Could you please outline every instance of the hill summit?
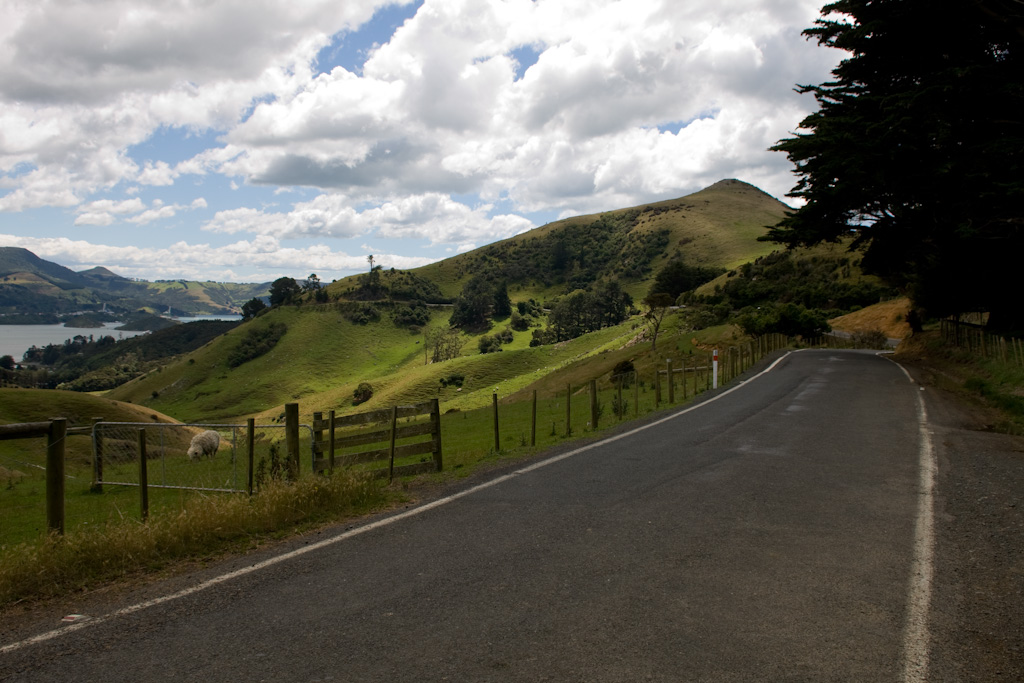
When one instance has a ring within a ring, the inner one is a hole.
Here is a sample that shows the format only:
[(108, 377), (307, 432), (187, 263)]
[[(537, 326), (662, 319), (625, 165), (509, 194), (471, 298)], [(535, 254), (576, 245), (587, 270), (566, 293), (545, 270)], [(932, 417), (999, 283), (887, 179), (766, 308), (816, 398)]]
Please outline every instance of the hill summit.
[(687, 264), (731, 269), (771, 252), (776, 247), (756, 240), (784, 216), (789, 207), (753, 185), (734, 179), (726, 179), (685, 197), (555, 221), (524, 233), (412, 271), (436, 284), (447, 297), (456, 297), (470, 278), (478, 275), (507, 282), (511, 293), (524, 297), (548, 298), (591, 286), (599, 282), (615, 280), (634, 297), (644, 295), (658, 269), (670, 261), (683, 259)]

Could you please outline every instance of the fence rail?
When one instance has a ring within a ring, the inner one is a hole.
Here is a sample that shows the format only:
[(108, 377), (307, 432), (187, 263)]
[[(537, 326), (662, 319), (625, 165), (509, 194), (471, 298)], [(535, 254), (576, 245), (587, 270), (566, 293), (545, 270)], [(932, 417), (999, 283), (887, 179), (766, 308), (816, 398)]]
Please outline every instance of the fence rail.
[[(333, 471), (337, 467), (349, 467), (387, 461), (387, 470), (375, 469), (374, 475), (381, 476), (386, 472), (390, 481), (396, 476), (404, 476), (443, 469), (440, 409), (438, 400), (338, 417), (332, 409), (325, 420), (322, 413), (315, 413), (313, 422), (314, 442), (313, 472)], [(396, 461), (429, 454), (433, 457), (429, 461), (396, 465)], [(399, 420), (414, 420), (425, 416), (427, 420), (399, 426)], [(363, 446), (378, 446), (370, 449), (353, 450)], [(424, 440), (408, 441), (425, 436), (430, 438)]]

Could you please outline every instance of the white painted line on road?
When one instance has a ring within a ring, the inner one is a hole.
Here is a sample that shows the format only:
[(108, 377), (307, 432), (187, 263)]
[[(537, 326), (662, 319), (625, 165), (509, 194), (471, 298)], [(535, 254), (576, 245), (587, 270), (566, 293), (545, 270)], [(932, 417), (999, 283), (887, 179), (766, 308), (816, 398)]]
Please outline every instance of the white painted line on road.
[(11, 652), (27, 646), (40, 643), (147, 609), (183, 598), (228, 581), (263, 569), (411, 517), (415, 516), (515, 478), (599, 447), (631, 436), (689, 413), (712, 403), (748, 385), (754, 380), (771, 372), (791, 352), (787, 352), (745, 383), (738, 384), (706, 400), (652, 422), (527, 466), (470, 488), (416, 507), (386, 518), (349, 530), (338, 535), (267, 559), (263, 561), (207, 580), (185, 589), (126, 607), (104, 615), (73, 623), (59, 629), (43, 633), (24, 640), (0, 646), (0, 654)]
[[(903, 669), (902, 682), (907, 683), (923, 683), (927, 680), (930, 656), (929, 651), (929, 617), (934, 571), (934, 496), (937, 468), (925, 404), (922, 395), (916, 392), (919, 436), (919, 481), (918, 502), (914, 533), (914, 551), (907, 597), (907, 609), (903, 643)], [(918, 384), (902, 365), (893, 361), (904, 373), (912, 384)]]

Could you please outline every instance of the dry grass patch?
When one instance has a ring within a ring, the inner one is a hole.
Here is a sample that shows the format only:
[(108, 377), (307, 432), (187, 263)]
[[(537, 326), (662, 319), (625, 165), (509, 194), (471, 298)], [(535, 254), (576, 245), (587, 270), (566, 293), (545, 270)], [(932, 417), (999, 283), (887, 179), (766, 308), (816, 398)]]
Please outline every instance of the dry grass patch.
[(906, 317), (910, 310), (910, 302), (905, 296), (879, 303), (833, 319), (829, 321), (833, 329), (851, 334), (858, 333), (865, 333), (877, 330), (882, 332), (887, 338), (898, 339), (903, 339), (909, 336), (911, 332), (910, 326), (906, 321)]
[(388, 495), (380, 483), (350, 472), (337, 472), (331, 476), (309, 476), (295, 483), (274, 481), (252, 498), (241, 495), (195, 495), (188, 498), (177, 512), (155, 516), (146, 522), (128, 519), (92, 528), (78, 528), (63, 537), (53, 536), (4, 548), (0, 556), (0, 606), (27, 600), (51, 597), (100, 585), (137, 572), (159, 568), (173, 561), (207, 556), (222, 551), (226, 546), (352, 515), (363, 514), (383, 505)]

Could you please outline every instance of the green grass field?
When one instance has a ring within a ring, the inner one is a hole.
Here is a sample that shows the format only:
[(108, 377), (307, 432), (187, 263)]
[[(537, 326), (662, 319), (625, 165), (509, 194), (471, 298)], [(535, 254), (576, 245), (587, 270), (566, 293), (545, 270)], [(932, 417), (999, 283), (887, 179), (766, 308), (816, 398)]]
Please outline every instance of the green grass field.
[[(653, 363), (639, 373), (639, 379), (619, 391), (605, 371), (620, 358), (637, 354), (633, 348), (601, 352), (602, 346), (613, 344), (617, 338), (613, 332), (590, 341), (604, 343), (593, 348), (597, 365), (578, 357), (580, 349), (567, 344), (557, 357), (566, 361), (559, 370), (544, 372), (542, 380), (499, 396), (498, 414), (499, 438), (495, 444), (494, 429), (493, 389), (481, 389), (442, 403), (442, 442), (445, 472), (434, 477), (460, 476), (471, 471), (476, 464), (494, 457), (519, 457), (575, 438), (586, 437), (668, 405), (669, 389), (665, 383), (657, 405)], [(195, 497), (239, 495), (164, 488), (160, 486), (246, 490), (249, 476), (245, 427), (217, 426), (222, 438), (221, 450), (214, 458), (191, 462), (184, 454), (191, 436), (197, 429), (152, 422), (146, 429), (151, 515), (177, 514)], [(85, 436), (69, 436), (66, 469), (66, 528), (71, 534), (140, 516), (139, 478), (138, 425), (102, 425), (104, 492), (93, 493), (92, 438)], [(45, 440), (0, 441), (0, 548), (37, 540), (45, 533)], [(258, 425), (254, 464), (270, 463), (272, 446), (284, 453), (282, 424)], [(687, 390), (675, 379), (675, 405), (707, 387), (707, 371), (692, 371), (706, 357), (700, 353), (688, 357)], [(65, 392), (6, 391), (37, 400), (49, 393), (60, 395), (80, 410), (91, 398)], [(311, 465), (311, 432), (304, 428), (300, 433), (301, 470), (308, 472)], [(588, 379), (597, 379), (599, 425), (592, 424)], [(114, 420), (140, 422), (138, 408), (126, 406), (126, 414), (114, 415)], [(535, 428), (532, 415), (534, 390), (538, 393)], [(312, 413), (303, 409), (302, 423), (312, 423)], [(359, 471), (386, 467), (383, 463), (358, 467)], [(515, 361), (513, 352), (502, 358)]]

